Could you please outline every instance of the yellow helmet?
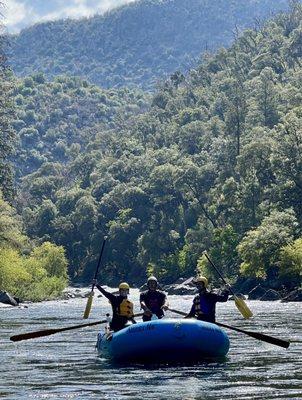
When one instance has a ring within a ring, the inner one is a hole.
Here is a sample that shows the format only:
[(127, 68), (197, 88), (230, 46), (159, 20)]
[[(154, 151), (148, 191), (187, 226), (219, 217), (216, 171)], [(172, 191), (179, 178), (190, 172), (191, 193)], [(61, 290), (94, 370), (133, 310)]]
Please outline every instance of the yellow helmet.
[(119, 289), (129, 290), (130, 288), (129, 284), (125, 282), (122, 282), (121, 284), (120, 282)]
[(205, 287), (209, 286), (208, 285), (208, 279), (206, 277), (202, 276), (197, 276), (199, 277), (194, 278), (193, 282), (198, 285), (198, 284), (203, 282)]

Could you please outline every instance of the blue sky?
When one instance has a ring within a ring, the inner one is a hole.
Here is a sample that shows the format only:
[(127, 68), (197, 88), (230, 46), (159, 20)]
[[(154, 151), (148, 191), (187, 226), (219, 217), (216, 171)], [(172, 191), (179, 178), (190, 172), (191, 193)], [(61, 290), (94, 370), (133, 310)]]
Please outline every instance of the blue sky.
[(25, 27), (29, 26), (37, 22), (66, 18), (78, 18), (90, 16), (96, 14), (101, 14), (115, 7), (132, 2), (136, 0), (1, 0), (4, 4), (2, 11), (3, 16), (2, 21), (5, 25), (8, 32), (15, 33)]

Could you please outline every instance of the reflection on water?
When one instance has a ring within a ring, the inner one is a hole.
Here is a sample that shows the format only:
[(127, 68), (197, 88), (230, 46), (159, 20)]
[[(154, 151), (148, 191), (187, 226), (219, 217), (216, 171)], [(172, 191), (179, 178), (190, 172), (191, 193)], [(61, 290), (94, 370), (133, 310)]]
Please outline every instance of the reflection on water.
[[(301, 358), (302, 343), (293, 343), (287, 350), (262, 342), (232, 331), (228, 332), (231, 344), (230, 351), (224, 362), (204, 362), (197, 365), (164, 366), (116, 365), (98, 356), (95, 345), (98, 328), (94, 327), (61, 333), (47, 337), (14, 343), (9, 341), (10, 335), (53, 327), (60, 327), (83, 323), (82, 317), (86, 302), (85, 298), (67, 301), (49, 302), (31, 305), (26, 309), (0, 308), (1, 317), (0, 322), (0, 397), (10, 399), (150, 399), (184, 399), (191, 400), (234, 399), (238, 397), (242, 400), (249, 399), (302, 399), (302, 362)], [(252, 321), (243, 320), (232, 302), (218, 306), (218, 317), (221, 322), (286, 339), (290, 338), (301, 339), (301, 322), (300, 303), (261, 302), (250, 302), (255, 315)], [(109, 306), (107, 300), (100, 298), (95, 298), (90, 320), (103, 318)], [(170, 296), (171, 307), (185, 311), (189, 310), (192, 297)], [(138, 301), (138, 292), (134, 291), (134, 300)]]

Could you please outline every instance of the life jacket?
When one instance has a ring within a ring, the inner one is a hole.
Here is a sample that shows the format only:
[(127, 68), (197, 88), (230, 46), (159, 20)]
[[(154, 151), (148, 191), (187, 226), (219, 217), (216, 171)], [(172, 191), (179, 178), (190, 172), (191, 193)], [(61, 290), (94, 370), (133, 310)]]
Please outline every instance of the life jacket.
[(130, 319), (131, 318), (134, 316), (133, 309), (133, 303), (127, 299), (124, 299), (120, 304), (118, 307), (117, 315), (120, 316), (126, 317)]
[(198, 294), (193, 300), (194, 305), (195, 313), (197, 316), (202, 316), (204, 314), (201, 309), (200, 301), (200, 297)]
[(214, 294), (210, 292), (208, 292), (200, 296), (201, 295), (197, 295), (193, 300), (194, 304), (195, 312), (198, 318), (199, 317), (206, 318), (215, 319), (215, 305), (218, 300), (217, 299), (217, 295)]

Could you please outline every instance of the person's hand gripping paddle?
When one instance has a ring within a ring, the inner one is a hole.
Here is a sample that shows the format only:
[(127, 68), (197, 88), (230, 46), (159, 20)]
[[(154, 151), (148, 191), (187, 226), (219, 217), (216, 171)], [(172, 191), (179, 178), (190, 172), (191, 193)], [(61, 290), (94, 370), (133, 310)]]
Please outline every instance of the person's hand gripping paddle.
[(251, 311), (247, 305), (244, 300), (236, 296), (236, 295), (229, 285), (227, 283), (222, 275), (216, 266), (212, 261), (206, 251), (203, 252), (203, 253), (211, 265), (212, 266), (223, 281), (229, 288), (231, 293), (232, 293), (234, 298), (235, 304), (237, 308), (244, 318), (247, 319), (251, 318), (253, 315), (252, 311)]

